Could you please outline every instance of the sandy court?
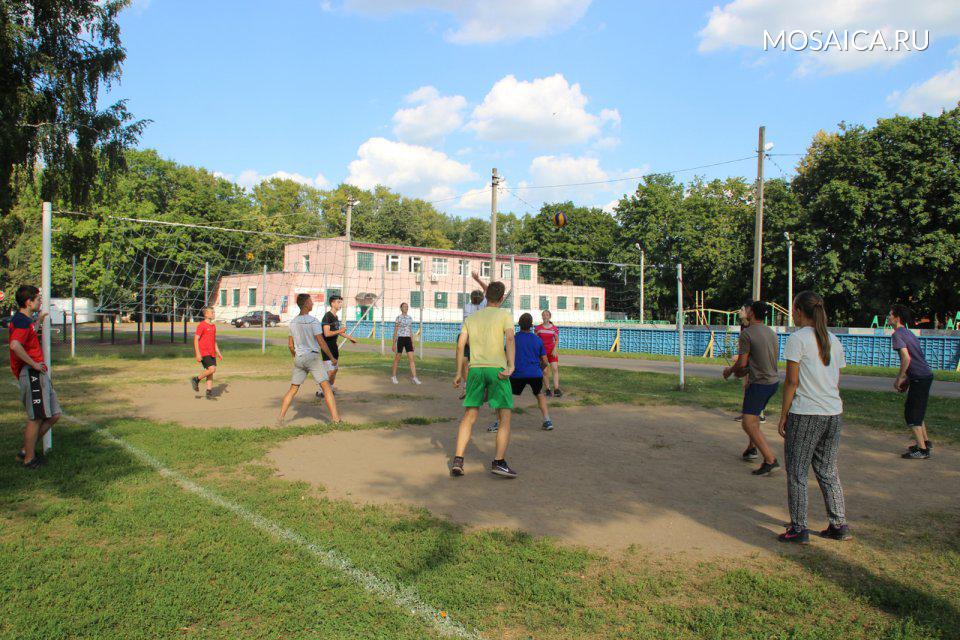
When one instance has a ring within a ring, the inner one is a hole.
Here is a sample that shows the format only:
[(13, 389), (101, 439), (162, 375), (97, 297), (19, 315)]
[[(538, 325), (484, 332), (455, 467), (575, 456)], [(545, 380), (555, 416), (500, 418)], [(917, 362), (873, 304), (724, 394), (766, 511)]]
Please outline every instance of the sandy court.
[[(672, 407), (609, 406), (561, 408), (552, 413), (557, 427), (552, 433), (539, 430), (536, 415), (519, 416), (507, 458), (521, 475), (515, 481), (496, 478), (485, 470), (493, 454), (494, 436), (483, 429), (489, 420), (481, 420), (466, 458), (466, 477), (450, 479), (446, 470), (455, 440), (455, 425), (445, 424), (322, 434), (289, 440), (268, 455), (281, 477), (325, 488), (327, 497), (363, 503), (400, 503), (429, 509), (434, 514), (469, 526), (514, 528), (614, 553), (634, 544), (656, 554), (682, 553), (695, 559), (737, 556), (780, 547), (774, 537), (788, 520), (784, 472), (757, 479), (748, 472), (756, 466), (739, 461), (745, 438), (730, 415), (719, 411)], [(874, 517), (900, 518), (929, 509), (953, 510), (960, 500), (960, 454), (940, 447), (931, 461), (905, 461), (898, 458), (906, 439), (861, 428), (847, 428), (842, 449), (841, 468), (851, 526)], [(821, 495), (811, 473), (810, 526), (820, 528), (826, 521)], [(779, 436), (774, 447), (783, 452)]]
[[(389, 384), (389, 369), (345, 369), (338, 380), (338, 404), (344, 419), (352, 423), (393, 422), (411, 418), (445, 419), (434, 424), (309, 435), (288, 440), (267, 455), (280, 477), (321, 487), (329, 498), (426, 508), (434, 514), (469, 526), (514, 528), (614, 553), (636, 544), (656, 554), (682, 553), (696, 559), (735, 556), (779, 548), (774, 536), (788, 520), (784, 471), (760, 479), (748, 473), (757, 465), (739, 461), (746, 438), (730, 412), (689, 407), (612, 405), (555, 408), (550, 412), (558, 428), (544, 433), (532, 396), (521, 397), (508, 458), (521, 475), (516, 481), (497, 478), (485, 471), (494, 451), (494, 435), (485, 432), (493, 413), (484, 408), (466, 457), (466, 476), (455, 480), (447, 475), (462, 409), (448, 377), (424, 377), (420, 387), (403, 378), (400, 385)], [(845, 428), (840, 468), (852, 527), (871, 518), (901, 519), (926, 510), (950, 510), (960, 503), (960, 451), (938, 446), (932, 461), (903, 461), (898, 456), (907, 442), (906, 436), (853, 427)], [(171, 421), (197, 428), (254, 428), (275, 425), (281, 396), (289, 387), (288, 377), (258, 379), (223, 376), (211, 401), (193, 393), (187, 382), (150, 384), (137, 394), (125, 394), (135, 415), (159, 421)], [(315, 398), (316, 383), (306, 382), (288, 414), (288, 424), (305, 426), (328, 420), (323, 402)], [(820, 528), (826, 521), (821, 495), (811, 473), (810, 527)], [(780, 456), (783, 446), (772, 421), (763, 429)]]
[[(227, 374), (215, 379), (213, 398), (208, 400), (190, 390), (187, 374), (183, 378), (183, 382), (156, 384), (133, 398), (133, 410), (138, 416), (158, 421), (176, 422), (187, 426), (201, 428), (218, 428), (225, 427), (243, 429), (275, 426), (279, 414), (280, 402), (290, 385), (289, 376), (261, 379), (231, 377)], [(390, 384), (388, 367), (382, 370), (358, 369), (343, 369), (336, 381), (338, 408), (344, 421), (356, 424), (388, 421), (392, 422), (412, 417), (453, 418), (458, 415), (457, 392), (446, 379), (423, 377), (424, 385), (416, 386), (406, 377), (397, 385)], [(324, 401), (314, 396), (319, 387), (314, 380), (309, 379), (302, 386), (286, 416), (286, 425), (305, 426), (330, 420)]]

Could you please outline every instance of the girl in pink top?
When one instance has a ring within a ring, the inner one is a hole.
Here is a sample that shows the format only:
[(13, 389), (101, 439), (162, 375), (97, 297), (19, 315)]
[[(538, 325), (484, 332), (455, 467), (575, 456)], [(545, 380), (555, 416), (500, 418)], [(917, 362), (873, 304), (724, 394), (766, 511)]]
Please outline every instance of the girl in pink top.
[[(543, 310), (542, 315), (543, 323), (534, 328), (534, 332), (543, 342), (550, 368), (544, 370), (544, 384), (547, 396), (562, 397), (562, 391), (559, 387), (559, 371), (558, 358), (559, 330), (557, 326), (551, 322), (552, 313), (548, 310)], [(553, 384), (549, 383), (552, 374)]]

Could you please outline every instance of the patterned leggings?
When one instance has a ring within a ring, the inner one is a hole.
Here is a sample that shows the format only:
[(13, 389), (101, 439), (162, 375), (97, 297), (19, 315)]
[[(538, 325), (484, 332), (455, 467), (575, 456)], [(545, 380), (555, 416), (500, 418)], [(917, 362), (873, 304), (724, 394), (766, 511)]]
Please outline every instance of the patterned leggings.
[(841, 415), (801, 415), (789, 413), (786, 427), (785, 452), (789, 509), (793, 527), (807, 529), (808, 493), (808, 471), (811, 464), (821, 489), (830, 523), (837, 527), (845, 524), (845, 505), (843, 492), (838, 473), (837, 464), (841, 427)]

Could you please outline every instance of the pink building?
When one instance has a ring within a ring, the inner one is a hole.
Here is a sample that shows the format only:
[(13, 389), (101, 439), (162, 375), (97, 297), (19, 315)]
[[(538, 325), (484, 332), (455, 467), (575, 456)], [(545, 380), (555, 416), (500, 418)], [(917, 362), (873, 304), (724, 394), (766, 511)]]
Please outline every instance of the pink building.
[[(418, 321), (422, 312), (424, 322), (457, 322), (461, 320), (464, 301), (477, 286), (470, 276), (471, 271), (477, 271), (485, 281), (489, 281), (491, 268), (489, 254), (448, 250), (353, 242), (347, 247), (344, 238), (329, 238), (286, 245), (283, 271), (266, 274), (265, 307), (286, 321), (298, 313), (294, 300), (299, 293), (311, 293), (316, 303), (314, 315), (322, 315), (330, 295), (337, 293), (343, 296), (346, 310), (340, 317), (354, 320), (366, 313), (366, 318), (379, 321), (382, 316), (389, 322), (398, 314), (401, 301), (410, 304), (412, 316)], [(528, 310), (539, 323), (539, 309), (551, 309), (555, 321), (565, 323), (594, 323), (604, 321), (605, 289), (598, 287), (546, 284), (539, 282), (539, 258), (534, 255), (497, 255), (496, 278), (502, 280), (512, 293), (506, 306), (512, 308), (516, 316)], [(264, 301), (263, 274), (238, 274), (221, 277), (214, 305), (218, 318), (225, 321), (261, 308)]]

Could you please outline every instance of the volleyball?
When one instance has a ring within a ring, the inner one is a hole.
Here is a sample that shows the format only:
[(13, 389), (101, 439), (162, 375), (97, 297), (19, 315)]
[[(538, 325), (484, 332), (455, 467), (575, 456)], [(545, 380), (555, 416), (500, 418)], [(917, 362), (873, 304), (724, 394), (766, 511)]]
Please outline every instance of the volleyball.
[(247, 260), (252, 260), (254, 259), (254, 255), (252, 252), (248, 252), (246, 256)]
[(562, 212), (557, 212), (554, 216), (554, 222), (556, 226), (562, 228), (567, 224), (567, 220), (566, 215)]

